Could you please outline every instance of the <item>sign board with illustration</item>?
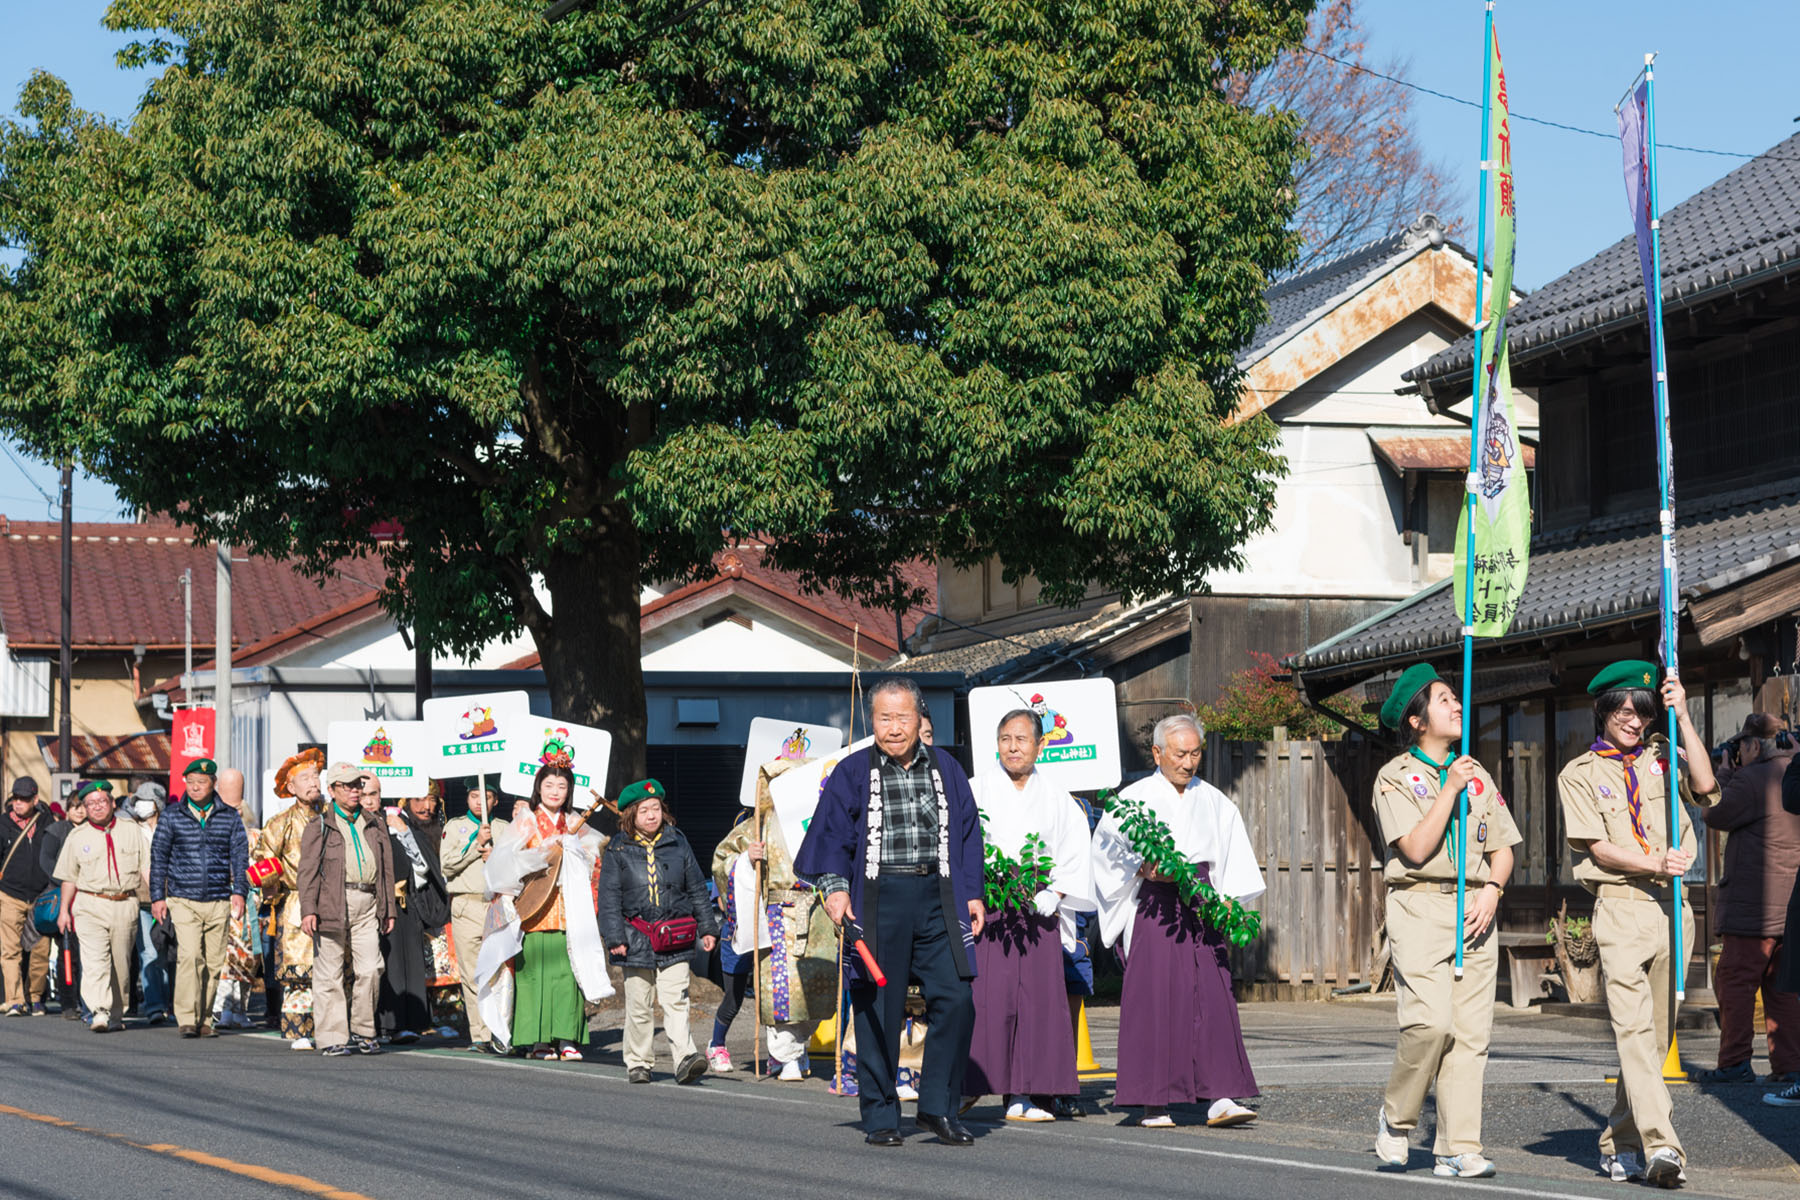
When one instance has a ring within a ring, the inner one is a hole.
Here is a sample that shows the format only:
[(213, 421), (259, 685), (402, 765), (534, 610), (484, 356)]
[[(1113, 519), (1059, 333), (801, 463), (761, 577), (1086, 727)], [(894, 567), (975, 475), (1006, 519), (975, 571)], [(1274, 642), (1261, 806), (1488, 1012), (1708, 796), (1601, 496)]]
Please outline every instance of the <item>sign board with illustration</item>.
[(433, 749), (424, 721), (336, 721), (327, 725), (327, 763), (347, 762), (378, 778), (384, 800), (406, 799), (426, 796), (431, 775), (428, 766)]
[(605, 795), (613, 736), (605, 730), (543, 717), (534, 717), (518, 724), (518, 732), (508, 741), (509, 763), (499, 778), (502, 790), (511, 795), (529, 798), (538, 769), (546, 765), (567, 767), (574, 773), (576, 794), (571, 798), (574, 808), (585, 809), (592, 801), (585, 791), (591, 788)]
[(780, 718), (757, 717), (751, 721), (747, 738), (745, 764), (740, 789), (740, 804), (746, 807), (754, 806), (758, 772), (763, 765), (779, 759), (803, 760), (833, 756), (843, 746), (843, 732), (835, 727), (808, 724)]
[(841, 759), (853, 752), (874, 744), (871, 737), (792, 769), (775, 779), (770, 786), (771, 801), (789, 856), (796, 855), (815, 811), (826, 779)]
[(977, 774), (996, 762), (995, 737), (999, 720), (1010, 710), (1029, 709), (1039, 720), (1041, 741), (1038, 765), (1046, 781), (1067, 791), (1087, 791), (1117, 786), (1122, 777), (1115, 684), (1107, 678), (1064, 681), (1036, 681), (1024, 685), (975, 688), (969, 694), (970, 744)]
[(434, 698), (422, 705), (426, 740), (425, 757), (428, 777), (442, 779), (505, 773), (517, 765), (510, 762), (514, 753), (524, 750), (545, 719), (531, 715), (528, 694), (521, 690)]

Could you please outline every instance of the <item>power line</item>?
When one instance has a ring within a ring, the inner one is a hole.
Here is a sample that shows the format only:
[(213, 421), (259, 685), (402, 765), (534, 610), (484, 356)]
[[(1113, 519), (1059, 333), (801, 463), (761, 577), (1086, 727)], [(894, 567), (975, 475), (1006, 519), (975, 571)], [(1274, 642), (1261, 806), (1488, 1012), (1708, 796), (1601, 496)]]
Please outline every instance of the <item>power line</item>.
[[(1298, 50), (1327, 60), (1354, 71), (1390, 82), (1421, 93), (1464, 106), (1479, 109), (1484, 107), (1478, 102), (1423, 86), (1406, 79), (1378, 71), (1303, 44)], [(1775, 161), (1800, 161), (1800, 159), (1766, 153), (1754, 154), (1674, 144), (1659, 141), (1655, 144), (1661, 149), (1747, 160), (1766, 158)], [(1617, 142), (1617, 132), (1606, 132), (1530, 116), (1509, 108), (1509, 119)]]

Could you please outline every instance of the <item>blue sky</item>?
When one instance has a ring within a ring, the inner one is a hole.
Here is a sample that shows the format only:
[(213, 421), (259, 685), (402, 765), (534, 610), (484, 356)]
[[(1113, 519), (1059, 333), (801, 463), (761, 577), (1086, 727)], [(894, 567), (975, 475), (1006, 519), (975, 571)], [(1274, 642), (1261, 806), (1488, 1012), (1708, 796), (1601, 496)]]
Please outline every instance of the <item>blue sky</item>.
[[(1628, 232), (1612, 109), (1648, 51), (1657, 51), (1659, 141), (1716, 150), (1758, 153), (1800, 131), (1800, 94), (1791, 86), (1791, 47), (1800, 28), (1800, 8), (1791, 0), (1743, 0), (1708, 5), (1676, 0), (1498, 0), (1496, 19), (1514, 113), (1604, 132), (1606, 140), (1515, 120), (1514, 157), (1519, 206), (1517, 276), (1522, 287), (1539, 287)], [(78, 104), (116, 118), (129, 117), (147, 77), (115, 69), (112, 56), (127, 39), (102, 28), (103, 0), (0, 0), (0, 100), (10, 112), (30, 71), (42, 67), (70, 82)], [(1359, 0), (1371, 66), (1400, 63), (1418, 85), (1472, 100), (1480, 99), (1481, 0)], [(1472, 230), (1479, 110), (1415, 93), (1413, 118), (1429, 156), (1460, 177)], [(55, 493), (56, 469), (46, 464), (19, 464), (16, 448), (0, 455), (0, 513), (34, 519), (46, 512), (42, 492)], [(1666, 209), (1728, 172), (1743, 159), (1667, 150), (1659, 158), (1661, 195)], [(100, 482), (77, 478), (76, 516), (91, 520), (122, 515), (116, 497)]]

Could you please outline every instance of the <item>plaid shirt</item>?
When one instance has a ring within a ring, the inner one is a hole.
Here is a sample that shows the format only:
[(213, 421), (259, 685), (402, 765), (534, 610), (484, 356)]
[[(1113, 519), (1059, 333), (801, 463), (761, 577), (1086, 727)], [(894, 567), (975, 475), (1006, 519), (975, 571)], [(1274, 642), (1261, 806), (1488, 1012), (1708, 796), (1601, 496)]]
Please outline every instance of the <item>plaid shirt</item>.
[[(911, 865), (936, 862), (938, 845), (937, 797), (932, 778), (933, 758), (921, 743), (916, 749), (910, 764), (904, 764), (883, 752), (879, 752), (882, 799), (881, 865)], [(849, 890), (848, 880), (836, 875), (823, 875), (817, 882), (821, 894)]]

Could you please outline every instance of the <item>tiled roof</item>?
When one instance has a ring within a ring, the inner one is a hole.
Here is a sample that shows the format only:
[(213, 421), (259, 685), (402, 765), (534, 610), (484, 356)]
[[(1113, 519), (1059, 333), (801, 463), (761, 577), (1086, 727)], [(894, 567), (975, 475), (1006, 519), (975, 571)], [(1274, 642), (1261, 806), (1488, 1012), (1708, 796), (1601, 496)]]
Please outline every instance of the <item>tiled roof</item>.
[[(1540, 639), (1549, 633), (1617, 622), (1655, 613), (1659, 604), (1660, 570), (1659, 532), (1653, 511), (1604, 518), (1534, 539), (1528, 577), (1517, 617), (1507, 636), (1485, 645)], [(1694, 599), (1791, 560), (1800, 559), (1800, 480), (1698, 499), (1679, 512), (1676, 539), (1683, 598)], [(1445, 651), (1459, 643), (1461, 623), (1447, 579), (1288, 661), (1300, 673), (1335, 670)]]
[[(193, 628), (196, 643), (209, 651), (213, 636), (215, 555), (211, 545), (191, 545), (191, 535), (171, 522), (78, 523), (73, 526), (73, 642), (79, 648), (179, 648), (184, 644), (182, 571), (193, 569)], [(233, 642), (241, 646), (266, 640), (368, 595), (381, 578), (379, 565), (348, 564), (322, 583), (303, 576), (292, 562), (251, 557), (233, 562)], [(60, 523), (0, 519), (0, 624), (13, 650), (55, 648), (60, 638)]]
[[(771, 567), (766, 560), (766, 546), (747, 540), (714, 555), (714, 574), (706, 579), (682, 585), (641, 605), (641, 624), (647, 631), (662, 622), (739, 594), (751, 602), (766, 604), (846, 646), (859, 645), (867, 657), (879, 660), (899, 651), (894, 613), (828, 592), (821, 594), (804, 591), (796, 574)], [(903, 584), (925, 590), (926, 606), (911, 609), (900, 623), (905, 636), (910, 636), (937, 605), (937, 575), (930, 562), (915, 561), (899, 565), (896, 572)], [(542, 664), (539, 654), (534, 650), (504, 665), (502, 670), (534, 670)]]
[[(168, 731), (145, 731), (113, 735), (74, 734), (71, 739), (71, 766), (74, 771), (99, 776), (142, 774), (166, 775), (170, 766), (171, 742)], [(38, 735), (38, 744), (45, 764), (54, 771), (59, 760), (60, 738), (52, 735)]]
[[(1444, 226), (1434, 214), (1423, 214), (1411, 227), (1360, 246), (1295, 277), (1278, 282), (1265, 293), (1269, 313), (1239, 356), (1239, 364), (1246, 367), (1265, 356), (1270, 350), (1373, 280), (1432, 247), (1446, 244)], [(1450, 243), (1458, 252), (1473, 260), (1460, 246)]]
[[(1667, 212), (1661, 219), (1664, 313), (1673, 314), (1756, 277), (1781, 277), (1800, 271), (1800, 137), (1798, 133)], [(1509, 341), (1515, 366), (1566, 342), (1583, 339), (1610, 328), (1644, 322), (1646, 301), (1634, 236), (1628, 235), (1513, 306), (1509, 316)], [(1463, 338), (1403, 376), (1412, 382), (1467, 374), (1472, 368), (1472, 336)], [(1628, 226), (1621, 185), (1619, 225)]]
[(984, 640), (967, 645), (887, 663), (910, 673), (952, 672), (963, 675), (971, 687), (1031, 679), (1060, 668), (1078, 668), (1085, 658), (1112, 642), (1177, 609), (1186, 609), (1187, 599), (1181, 596), (1165, 596), (1121, 609), (1113, 605), (1092, 616), (1054, 626)]

